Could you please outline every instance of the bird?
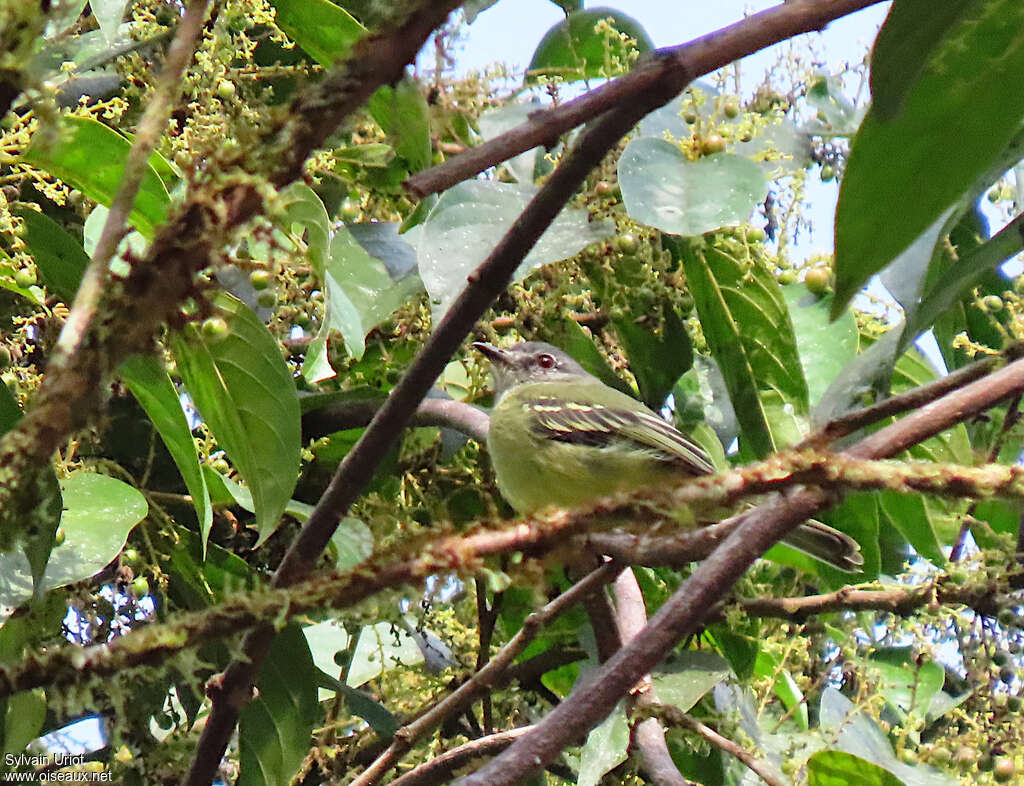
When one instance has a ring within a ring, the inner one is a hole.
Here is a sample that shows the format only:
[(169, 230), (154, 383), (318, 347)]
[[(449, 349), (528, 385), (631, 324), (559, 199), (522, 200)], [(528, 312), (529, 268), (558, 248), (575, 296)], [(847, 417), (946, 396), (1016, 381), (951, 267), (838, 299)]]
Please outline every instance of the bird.
[[(489, 360), (495, 385), (495, 404), (490, 416), (487, 445), (500, 493), (519, 514), (530, 514), (551, 506), (575, 508), (614, 493), (639, 491), (685, 478), (711, 475), (717, 470), (702, 447), (639, 401), (599, 381), (563, 350), (544, 342), (528, 341), (502, 348), (480, 341), (471, 345)], [(864, 559), (854, 538), (822, 523), (809, 519), (788, 535), (783, 542), (846, 573), (859, 573)]]

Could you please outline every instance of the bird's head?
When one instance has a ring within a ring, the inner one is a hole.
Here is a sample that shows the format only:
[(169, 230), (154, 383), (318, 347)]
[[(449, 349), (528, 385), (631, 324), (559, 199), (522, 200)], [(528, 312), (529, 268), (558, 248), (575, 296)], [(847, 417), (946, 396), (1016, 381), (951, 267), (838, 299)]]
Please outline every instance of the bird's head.
[(491, 361), (496, 394), (500, 395), (510, 388), (523, 383), (575, 379), (589, 376), (582, 366), (564, 351), (544, 342), (521, 342), (504, 349), (482, 342), (475, 342), (471, 345), (483, 354)]

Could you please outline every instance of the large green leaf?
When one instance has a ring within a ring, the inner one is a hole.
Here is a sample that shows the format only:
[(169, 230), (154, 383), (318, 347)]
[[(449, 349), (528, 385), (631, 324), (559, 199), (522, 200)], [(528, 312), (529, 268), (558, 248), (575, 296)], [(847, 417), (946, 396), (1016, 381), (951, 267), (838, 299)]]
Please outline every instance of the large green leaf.
[[(653, 49), (653, 42), (639, 22), (618, 10), (604, 7), (575, 11), (547, 31), (535, 50), (527, 70), (527, 81), (531, 82), (542, 76), (557, 76), (569, 82), (584, 79), (616, 76), (630, 68), (629, 48), (621, 41), (618, 33), (624, 34), (636, 42), (630, 47), (642, 53)], [(596, 29), (604, 20), (610, 20), (612, 31), (605, 33)]]
[[(40, 592), (74, 583), (88, 578), (111, 562), (123, 548), (129, 532), (148, 512), (148, 505), (141, 493), (121, 481), (102, 475), (82, 471), (71, 474), (60, 483), (64, 509), (59, 522), (65, 533), (65, 539), (62, 545), (53, 548), (39, 584)], [(3, 616), (33, 596), (32, 574), (28, 560), (20, 551), (0, 555), (0, 606), (7, 607)]]
[(774, 391), (799, 414), (806, 414), (808, 397), (807, 386), (801, 370), (795, 335), (783, 297), (775, 280), (768, 271), (745, 257), (739, 242), (720, 237), (686, 239), (665, 237), (663, 242), (675, 258), (682, 260), (708, 347), (722, 372), (743, 436), (754, 454), (764, 457), (776, 449), (769, 417), (762, 399), (762, 391)]
[[(118, 189), (131, 143), (114, 130), (94, 119), (75, 116), (63, 116), (54, 129), (42, 129), (33, 135), (30, 145), (22, 157), (25, 162), (48, 172), (83, 192), (89, 198), (109, 207)], [(151, 239), (155, 230), (166, 218), (170, 200), (166, 187), (152, 165), (147, 165), (129, 220), (145, 236)]]
[(47, 287), (67, 304), (72, 302), (83, 274), (89, 262), (89, 258), (80, 243), (71, 236), (57, 223), (45, 215), (27, 207), (19, 207), (13, 212), (23, 220), (25, 226), (24, 241), (35, 261), (38, 271)]
[(669, 703), (686, 713), (706, 694), (731, 674), (731, 668), (725, 659), (713, 653), (690, 650), (684, 650), (673, 657), (652, 674), (653, 685), (660, 701)]
[(754, 673), (757, 678), (772, 680), (772, 690), (795, 719), (802, 730), (808, 730), (809, 724), (807, 705), (803, 694), (789, 670), (780, 662), (779, 658), (765, 650), (760, 650), (757, 655)]
[(825, 750), (814, 754), (807, 762), (808, 786), (905, 786), (905, 782), (881, 767), (862, 758), (841, 751)]
[[(1024, 36), (1020, 35), (1018, 0), (974, 0), (925, 54), (915, 54), (915, 62), (925, 61), (916, 82), (906, 91), (901, 113), (886, 117), (893, 107), (871, 108), (854, 141), (842, 183), (836, 219), (836, 296), (832, 312), (837, 315), (869, 277), (884, 267), (955, 203), (996, 159), (1019, 131), (1024, 114), (1024, 92), (1016, 87), (1024, 78)], [(893, 63), (903, 80), (903, 46), (908, 36), (882, 34), (883, 64)], [(932, 35), (917, 43), (924, 46), (936, 37)], [(884, 54), (887, 47), (894, 49), (891, 56)]]
[(404, 78), (393, 87), (385, 86), (378, 89), (371, 97), (368, 107), (373, 117), (389, 137), (395, 137), (394, 151), (404, 159), (410, 172), (417, 172), (429, 166), (432, 160), (432, 147), (430, 135), (430, 114), (426, 98), (418, 82), (410, 78)]
[(614, 711), (598, 725), (590, 731), (580, 753), (580, 762), (578, 776), (576, 782), (578, 786), (596, 786), (605, 774), (626, 760), (630, 738), (630, 725), (625, 710), (624, 705), (621, 701)]
[(853, 313), (846, 309), (835, 322), (829, 320), (830, 297), (820, 298), (810, 293), (804, 286), (795, 284), (781, 288), (792, 323), (801, 365), (806, 380), (810, 406), (815, 406), (844, 367), (856, 357), (859, 343), (859, 334)]
[(658, 331), (653, 330), (654, 324), (639, 321), (630, 314), (613, 316), (612, 320), (617, 334), (625, 350), (642, 399), (651, 408), (657, 410), (662, 407), (669, 393), (682, 374), (693, 365), (692, 343), (683, 321), (670, 306), (664, 311)]
[(424, 656), (411, 635), (396, 624), (388, 622), (380, 622), (373, 625), (367, 625), (361, 629), (344, 681), (351, 687), (358, 687), (384, 673), (399, 666), (412, 666), (423, 662)]
[(276, 11), (276, 25), (321, 65), (328, 66), (348, 53), (353, 45), (367, 31), (360, 23), (340, 6), (327, 0), (270, 0)]
[[(485, 181), (465, 181), (444, 192), (424, 222), (405, 234), (417, 246), (420, 275), (431, 299), (435, 320), (439, 319), (466, 285), (466, 278), (489, 255), (498, 239), (508, 230), (538, 191), (533, 186)], [(586, 246), (615, 234), (614, 225), (608, 220), (591, 221), (583, 210), (568, 208), (561, 212), (516, 270), (514, 280), (520, 280), (541, 265), (571, 257)]]
[(300, 626), (294, 624), (286, 627), (277, 634), (256, 680), (257, 697), (241, 711), (239, 726), (239, 757), (240, 761), (239, 786), (282, 786), (289, 783), (309, 751), (312, 731), (319, 716), (313, 660)]
[(627, 212), (635, 220), (672, 234), (685, 235), (699, 235), (722, 227), (736, 225), (748, 219), (755, 205), (764, 199), (767, 189), (766, 179), (759, 167), (747, 157), (729, 153), (707, 156), (694, 161), (689, 160), (676, 145), (663, 139), (640, 137), (629, 142), (618, 162), (618, 178)]
[(196, 326), (191, 326), (172, 337), (173, 353), (183, 380), (205, 422), (248, 486), (254, 501), (257, 528), (262, 542), (274, 531), (290, 498), (298, 476), (301, 446), (300, 410), (294, 383), (276, 340), (266, 327), (243, 303), (228, 295), (220, 295), (215, 304), (228, 323), (230, 333), (221, 340), (205, 342)]
[(209, 492), (199, 461), (197, 447), (180, 402), (179, 396), (161, 361), (151, 355), (137, 355), (129, 358), (120, 365), (118, 373), (151, 420), (180, 471), (193, 502), (200, 526), (204, 554), (213, 518)]

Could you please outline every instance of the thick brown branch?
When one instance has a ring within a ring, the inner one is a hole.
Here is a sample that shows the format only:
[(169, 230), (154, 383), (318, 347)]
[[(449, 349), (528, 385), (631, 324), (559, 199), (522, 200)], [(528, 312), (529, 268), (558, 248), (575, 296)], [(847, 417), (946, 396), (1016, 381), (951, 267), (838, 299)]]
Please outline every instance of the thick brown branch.
[(822, 29), (833, 20), (876, 3), (881, 0), (834, 0), (820, 3), (788, 3), (751, 16), (744, 20), (683, 45), (659, 50), (650, 57), (641, 60), (631, 72), (558, 106), (533, 113), (527, 122), (478, 146), (471, 148), (441, 164), (410, 177), (404, 184), (410, 195), (419, 198), (442, 191), (485, 170), (537, 146), (552, 146), (561, 135), (615, 108), (626, 105), (640, 95), (659, 90), (659, 84), (666, 76), (687, 81), (727, 65), (765, 47), (799, 34)]

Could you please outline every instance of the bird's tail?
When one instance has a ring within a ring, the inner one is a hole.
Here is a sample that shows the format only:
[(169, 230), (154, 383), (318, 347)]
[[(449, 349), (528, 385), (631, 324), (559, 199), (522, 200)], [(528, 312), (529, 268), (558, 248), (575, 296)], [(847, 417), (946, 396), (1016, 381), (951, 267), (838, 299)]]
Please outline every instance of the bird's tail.
[(808, 520), (787, 536), (783, 542), (841, 571), (849, 573), (859, 573), (864, 562), (858, 542), (842, 532), (815, 520)]

